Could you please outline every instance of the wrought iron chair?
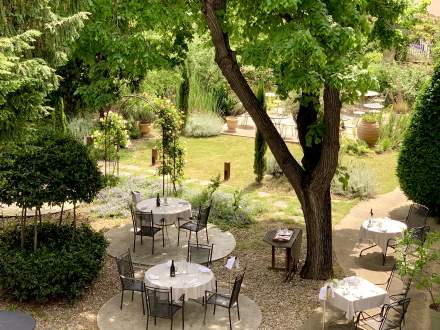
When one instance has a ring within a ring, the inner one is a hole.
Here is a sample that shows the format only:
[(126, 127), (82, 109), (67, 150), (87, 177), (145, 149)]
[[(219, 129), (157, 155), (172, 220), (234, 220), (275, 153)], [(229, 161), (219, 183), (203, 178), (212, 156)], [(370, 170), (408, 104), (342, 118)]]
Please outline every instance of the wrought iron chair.
[(199, 244), (193, 244), (189, 242), (188, 241), (187, 260), (187, 261), (204, 265), (210, 268), (212, 263), (212, 258), (213, 248), (214, 244), (209, 245)]
[(146, 286), (147, 315), (147, 322), (146, 329), (148, 330), (150, 317), (154, 317), (154, 324), (156, 325), (157, 318), (170, 319), (171, 323), (171, 329), (173, 329), (173, 320), (176, 313), (180, 310), (182, 310), (182, 329), (184, 329), (184, 315), (185, 295), (183, 295), (178, 299), (182, 303), (178, 304), (173, 301), (173, 293), (172, 288), (168, 289), (160, 289)]
[(134, 297), (134, 292), (141, 292), (142, 308), (144, 316), (145, 314), (144, 296), (145, 292), (145, 285), (143, 280), (135, 278), (133, 265), (131, 257), (130, 250), (127, 251), (127, 252), (117, 257), (116, 259), (118, 271), (121, 283), (122, 292), (121, 297), (120, 309), (122, 310), (124, 295), (124, 290), (132, 291), (132, 302)]
[[(157, 233), (163, 229), (154, 226), (153, 215), (153, 211), (147, 212), (142, 212), (134, 211), (132, 203), (130, 209), (132, 218), (133, 232), (133, 250), (135, 253), (136, 243), (136, 237), (141, 235), (141, 246), (143, 243), (143, 238), (144, 236), (152, 238), (152, 254), (154, 254), (154, 238)], [(165, 240), (163, 230), (162, 235), (163, 247)]]
[(209, 244), (209, 241), (207, 225), (211, 208), (211, 203), (208, 207), (204, 208), (201, 206), (198, 213), (195, 217), (191, 217), (189, 221), (181, 224), (182, 221), (186, 220), (178, 217), (178, 241), (177, 245), (179, 246), (180, 242), (180, 230), (183, 229), (190, 231), (189, 240), (191, 239), (191, 233), (194, 232), (196, 233), (196, 241), (198, 245), (198, 232), (205, 230), (206, 232), (207, 243)]
[(415, 204), (412, 204), (410, 208), (407, 216), (405, 220), (405, 222), (407, 225), (408, 229), (419, 228), (425, 227), (426, 225), (427, 218), (429, 213), (429, 209), (426, 207), (422, 205), (414, 203)]
[(385, 290), (389, 293), (389, 297), (391, 301), (397, 301), (403, 298), (407, 298), (410, 288), (412, 282), (411, 278), (406, 279), (402, 279), (397, 272), (397, 265), (394, 265), (390, 273), (390, 275), (386, 282), (377, 284), (376, 285), (380, 286), (385, 285)]
[(205, 291), (205, 295), (204, 299), (205, 303), (204, 324), (206, 323), (206, 318), (207, 308), (208, 304), (214, 305), (213, 313), (215, 316), (216, 306), (219, 306), (228, 309), (229, 319), (229, 328), (232, 329), (231, 312), (231, 308), (237, 307), (238, 320), (240, 320), (239, 304), (238, 300), (245, 272), (245, 270), (235, 278), (234, 284), (231, 295), (227, 295), (218, 293), (217, 282), (216, 283), (216, 287), (215, 292), (209, 291)]
[(135, 205), (141, 201), (142, 200), (142, 196), (140, 192), (138, 191), (131, 191), (132, 204), (133, 203)]
[(360, 312), (355, 323), (355, 329), (358, 329), (360, 324), (364, 330), (366, 326), (369, 329), (385, 330), (398, 329), (402, 329), (402, 325), (410, 302), (410, 298), (404, 298), (392, 303), (383, 305), (380, 313), (374, 315), (370, 315), (365, 312)]
[[(426, 225), (422, 227), (418, 227), (408, 228), (411, 235), (413, 239), (419, 241), (419, 244), (423, 244), (426, 240), (427, 234), (430, 230), (430, 227)], [(383, 256), (383, 266), (385, 263), (385, 259), (387, 254), (388, 248), (391, 248), (395, 250), (397, 246), (397, 242), (394, 238), (390, 238), (387, 242), (387, 243)]]

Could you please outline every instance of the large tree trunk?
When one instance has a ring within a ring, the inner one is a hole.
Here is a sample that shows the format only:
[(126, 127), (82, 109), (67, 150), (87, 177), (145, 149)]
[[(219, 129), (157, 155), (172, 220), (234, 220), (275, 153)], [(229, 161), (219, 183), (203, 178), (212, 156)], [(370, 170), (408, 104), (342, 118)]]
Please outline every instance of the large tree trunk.
[(256, 97), (241, 72), (234, 53), (230, 47), (228, 34), (223, 31), (222, 25), (216, 15), (216, 11), (226, 7), (227, 0), (203, 0), (203, 13), (210, 31), (215, 50), (215, 60), (229, 84), (248, 112), (264, 138), (286, 177), (294, 189), (302, 207), (306, 224), (307, 238), (307, 256), (305, 264), (301, 272), (302, 278), (321, 279), (328, 279), (333, 275), (332, 260), (332, 242), (330, 185), (337, 166), (339, 146), (339, 126), (341, 105), (339, 91), (328, 85), (324, 85), (324, 116), (320, 119), (325, 129), (322, 135), (318, 137), (321, 142), (308, 145), (306, 137), (311, 125), (318, 121), (318, 112), (316, 106), (319, 102), (319, 95), (308, 95), (301, 104), (297, 120), (301, 146), (304, 152), (304, 156), (301, 166), (291, 153), (269, 117), (258, 102)]
[(320, 279), (324, 280), (332, 277), (333, 273), (332, 264), (332, 237), (331, 214), (331, 204), (330, 191), (328, 188), (327, 191), (317, 193), (307, 189), (305, 195), (302, 205), (304, 216), (306, 222), (307, 244), (307, 255), (305, 263), (301, 271), (301, 277), (306, 278)]

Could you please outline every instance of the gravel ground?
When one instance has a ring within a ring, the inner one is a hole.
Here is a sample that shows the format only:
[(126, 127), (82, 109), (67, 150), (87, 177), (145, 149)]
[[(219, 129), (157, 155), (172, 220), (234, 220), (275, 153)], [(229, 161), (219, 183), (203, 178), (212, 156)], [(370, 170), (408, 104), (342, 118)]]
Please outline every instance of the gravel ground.
[[(277, 228), (281, 223), (265, 221), (253, 225), (245, 229), (232, 229), (237, 242), (237, 247), (234, 254), (238, 256), (240, 261), (240, 266), (246, 265), (247, 269), (243, 285), (242, 292), (255, 301), (261, 308), (263, 315), (263, 319), (260, 329), (297, 329), (318, 305), (317, 294), (322, 281), (301, 280), (296, 274), (290, 283), (284, 283), (284, 272), (269, 269), (271, 258), (270, 247), (261, 240), (265, 232), (270, 228)], [(73, 304), (65, 301), (50, 302), (45, 304), (35, 304), (11, 302), (0, 299), (0, 309), (15, 309), (27, 311), (37, 319), (37, 329), (97, 329), (96, 316), (101, 306), (113, 296), (119, 292), (119, 280), (115, 262), (113, 258), (107, 257), (102, 273), (85, 294)], [(213, 269), (219, 281), (224, 282), (229, 280), (228, 274), (224, 266), (224, 259), (214, 263)], [(107, 224), (101, 221), (92, 224), (95, 228), (108, 229), (109, 223), (120, 224), (121, 220), (107, 220)], [(277, 264), (282, 267), (284, 260), (284, 254), (281, 250), (277, 257)], [(303, 238), (302, 256), (305, 256), (305, 243)]]

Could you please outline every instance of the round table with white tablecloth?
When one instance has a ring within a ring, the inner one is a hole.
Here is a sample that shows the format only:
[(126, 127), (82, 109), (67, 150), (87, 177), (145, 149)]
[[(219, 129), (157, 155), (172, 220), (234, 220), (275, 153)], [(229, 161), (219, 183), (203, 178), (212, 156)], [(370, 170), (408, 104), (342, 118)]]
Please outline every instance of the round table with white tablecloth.
[(365, 241), (369, 240), (372, 241), (380, 247), (383, 253), (386, 251), (387, 243), (389, 239), (394, 239), (402, 236), (407, 227), (405, 223), (385, 217), (386, 218), (378, 218), (368, 219), (363, 222), (360, 229), (359, 237), (360, 241)]
[(136, 204), (136, 209), (141, 212), (153, 212), (153, 219), (156, 224), (162, 224), (162, 219), (166, 220), (165, 221), (165, 225), (170, 225), (176, 222), (178, 217), (183, 218), (187, 218), (191, 217), (191, 205), (189, 202), (182, 199), (171, 197), (167, 197), (167, 205), (165, 205), (165, 199), (161, 197), (161, 206), (157, 207), (156, 204), (156, 198), (146, 199)]
[(212, 271), (208, 268), (199, 264), (182, 261), (175, 262), (176, 272), (176, 277), (170, 277), (170, 271), (171, 261), (156, 265), (147, 270), (145, 274), (145, 282), (146, 286), (164, 289), (172, 288), (173, 296), (173, 300), (178, 300), (185, 293), (185, 300), (204, 297), (206, 290), (213, 291), (215, 290), (215, 277)]

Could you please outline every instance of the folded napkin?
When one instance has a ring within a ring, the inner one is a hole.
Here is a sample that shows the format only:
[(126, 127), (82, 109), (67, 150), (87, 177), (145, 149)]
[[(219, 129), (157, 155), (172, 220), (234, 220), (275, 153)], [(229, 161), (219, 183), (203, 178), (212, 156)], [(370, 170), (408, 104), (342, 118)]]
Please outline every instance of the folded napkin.
[(147, 277), (151, 280), (157, 280), (161, 277), (160, 276), (152, 274), (148, 274), (148, 275)]
[(273, 241), (289, 241), (291, 238), (293, 234), (293, 231), (289, 230), (278, 230), (276, 234), (273, 239)]
[(200, 272), (207, 273), (211, 272), (212, 271), (208, 268), (203, 266), (200, 266), (199, 269)]

